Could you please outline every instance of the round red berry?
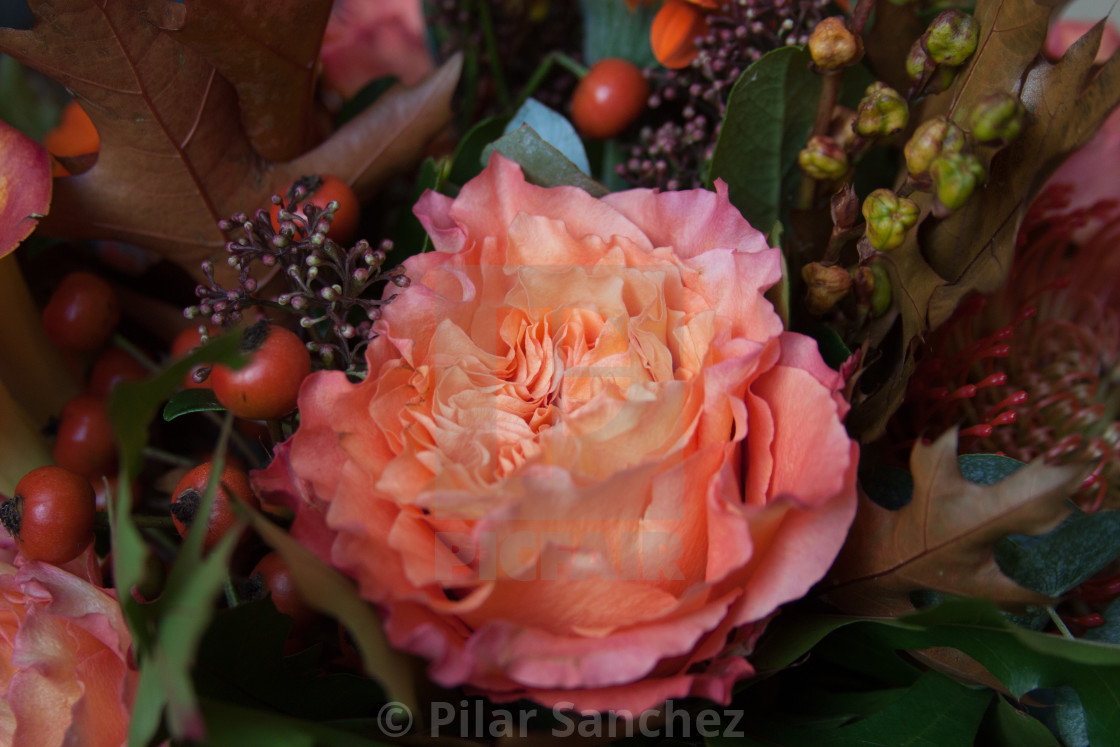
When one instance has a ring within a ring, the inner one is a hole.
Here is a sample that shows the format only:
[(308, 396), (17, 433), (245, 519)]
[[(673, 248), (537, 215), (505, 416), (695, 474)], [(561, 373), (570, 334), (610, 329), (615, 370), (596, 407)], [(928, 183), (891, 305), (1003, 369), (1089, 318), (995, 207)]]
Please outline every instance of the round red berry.
[(95, 513), (95, 494), (90, 481), (83, 476), (58, 466), (46, 466), (31, 470), (16, 485), (14, 496), (0, 504), (0, 522), (18, 542), (20, 552), (27, 558), (57, 564), (65, 563), (77, 557), (92, 542)]
[[(252, 490), (248, 476), (244, 471), (228, 464), (223, 469), (213, 501), (203, 542), (204, 549), (210, 549), (228, 532), (237, 519), (232, 503), (238, 499), (254, 508), (259, 508), (259, 502)], [(173, 492), (170, 509), (173, 522), (180, 536), (185, 538), (196, 519), (213, 467), (213, 462), (205, 462), (190, 471), (180, 479)]]
[[(172, 342), (171, 351), (172, 358), (177, 360), (187, 355), (202, 345), (202, 339), (199, 326), (192, 326), (181, 331)], [(194, 367), (184, 378), (181, 385), (185, 388), (210, 388), (210, 383), (208, 379), (210, 369), (209, 365), (204, 364)], [(215, 333), (209, 326), (205, 326), (206, 332), (208, 338)]]
[(264, 592), (268, 592), (277, 610), (293, 619), (293, 631), (298, 632), (306, 628), (317, 616), (316, 611), (307, 604), (299, 594), (292, 579), (291, 573), (287, 564), (279, 553), (273, 551), (264, 556), (256, 565), (250, 575), (250, 596), (255, 597), (263, 596)]
[[(357, 195), (347, 183), (332, 175), (313, 175), (303, 177), (289, 185), (282, 196), (286, 206), (292, 198), (297, 187), (302, 186), (306, 192), (305, 196), (298, 200), (295, 212), (306, 219), (304, 206), (309, 203), (321, 210), (325, 209), (331, 201), (338, 201), (338, 206), (326, 234), (329, 239), (341, 244), (349, 242), (356, 234), (360, 219), (360, 207)], [(280, 206), (273, 204), (270, 213), (274, 230), (279, 230), (281, 222), (279, 216)], [(309, 226), (314, 231), (315, 225)]]
[(118, 347), (110, 347), (99, 356), (91, 371), (87, 393), (95, 396), (106, 397), (118, 383), (144, 380), (149, 374), (148, 369), (135, 358)]
[(209, 380), (219, 402), (238, 417), (250, 419), (274, 419), (288, 414), (296, 408), (299, 386), (311, 370), (310, 354), (300, 337), (289, 330), (262, 321), (245, 331), (242, 341), (242, 351), (250, 357), (249, 364), (235, 370), (223, 365), (214, 365)]
[(78, 352), (91, 352), (98, 349), (105, 343), (120, 319), (120, 307), (116, 294), (106, 281), (96, 275), (86, 272), (75, 272), (66, 276), (55, 291), (43, 311), (42, 321), (47, 337), (62, 349)]
[(91, 395), (80, 395), (68, 401), (62, 408), (58, 429), (52, 453), (55, 463), (59, 466), (93, 479), (113, 473), (117, 465), (117, 449), (115, 435), (108, 414), (104, 398)]
[(578, 84), (572, 96), (571, 107), (573, 123), (580, 132), (591, 138), (604, 139), (615, 137), (631, 125), (646, 108), (649, 94), (649, 84), (639, 68), (629, 61), (618, 58), (606, 58), (594, 64)]

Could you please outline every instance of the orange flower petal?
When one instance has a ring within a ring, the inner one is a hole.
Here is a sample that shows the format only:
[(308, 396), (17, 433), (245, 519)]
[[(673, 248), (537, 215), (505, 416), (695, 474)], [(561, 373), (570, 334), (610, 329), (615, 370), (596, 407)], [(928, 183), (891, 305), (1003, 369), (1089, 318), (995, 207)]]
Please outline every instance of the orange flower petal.
[(683, 0), (668, 0), (657, 13), (651, 25), (650, 39), (652, 49), (659, 62), (667, 68), (676, 69), (686, 67), (698, 54), (694, 39), (707, 34), (708, 26), (705, 12), (694, 2)]

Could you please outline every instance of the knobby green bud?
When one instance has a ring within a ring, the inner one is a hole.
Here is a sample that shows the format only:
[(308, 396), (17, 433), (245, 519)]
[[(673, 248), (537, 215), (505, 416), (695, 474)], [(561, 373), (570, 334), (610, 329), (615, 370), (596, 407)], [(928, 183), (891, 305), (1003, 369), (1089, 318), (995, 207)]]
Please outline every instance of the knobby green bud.
[(1007, 142), (1016, 138), (1022, 129), (1025, 112), (1025, 108), (1018, 98), (1005, 92), (996, 92), (985, 96), (978, 101), (970, 114), (969, 123), (972, 135), (980, 142)]
[(918, 206), (912, 201), (898, 196), (888, 189), (876, 189), (865, 199), (862, 208), (862, 213), (866, 222), (866, 235), (870, 244), (879, 251), (889, 251), (901, 245), (904, 241), (908, 230), (916, 224), (919, 212)]
[(807, 310), (814, 315), (822, 315), (836, 306), (850, 291), (852, 279), (848, 271), (843, 267), (812, 262), (802, 267), (802, 277), (807, 286)]
[(839, 16), (826, 18), (819, 22), (809, 38), (808, 47), (814, 64), (819, 68), (826, 71), (838, 70), (855, 64), (863, 56), (863, 46), (861, 37), (848, 29), (845, 19)]
[(966, 136), (963, 130), (945, 117), (938, 117), (927, 121), (918, 126), (904, 147), (904, 155), (909, 173), (916, 178), (926, 174), (932, 161), (939, 155), (961, 152), (966, 143)]
[(905, 67), (908, 77), (916, 84), (923, 80), (927, 81), (921, 90), (924, 94), (933, 95), (947, 90), (955, 78), (958, 71), (958, 67), (946, 66), (938, 66), (930, 56), (924, 46), (924, 38), (920, 38), (913, 43), (905, 62)]
[(809, 141), (806, 147), (799, 153), (798, 163), (803, 172), (814, 179), (825, 181), (832, 181), (840, 178), (848, 171), (849, 165), (847, 153), (830, 138), (823, 136), (814, 136)]
[(934, 183), (937, 201), (950, 212), (962, 207), (971, 196), (978, 185), (982, 183), (985, 177), (985, 169), (972, 154), (957, 153), (943, 154), (930, 163), (929, 173)]
[(895, 90), (877, 81), (866, 89), (865, 96), (860, 102), (857, 113), (856, 132), (863, 137), (880, 137), (889, 135), (904, 128), (908, 121), (909, 112), (905, 99)]
[(973, 17), (955, 9), (948, 9), (939, 14), (929, 26), (924, 36), (926, 49), (934, 63), (941, 65), (958, 66), (964, 63), (973, 53), (977, 47), (979, 34), (979, 24)]
[(905, 61), (905, 69), (910, 81), (917, 82), (935, 70), (937, 66), (924, 47), (923, 41), (920, 37), (912, 45)]

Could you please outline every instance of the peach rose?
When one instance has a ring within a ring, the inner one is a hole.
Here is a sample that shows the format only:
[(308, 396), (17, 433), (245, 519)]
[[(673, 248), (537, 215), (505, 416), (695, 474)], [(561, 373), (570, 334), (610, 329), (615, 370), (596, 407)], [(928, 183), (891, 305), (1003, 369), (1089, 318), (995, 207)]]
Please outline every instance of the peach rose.
[(372, 80), (389, 75), (395, 76), (408, 86), (415, 83), (432, 71), (433, 64), (426, 45), (423, 15), (420, 0), (336, 0), (329, 18), (320, 53), (324, 84), (344, 98), (350, 98)]
[(430, 660), (429, 675), (442, 686), (466, 686), (499, 701), (528, 697), (550, 706), (638, 711), (687, 694), (728, 702), (734, 682), (754, 672), (744, 656), (779, 605), (802, 597), (830, 566), (854, 517), (857, 446), (844, 431), (840, 376), (823, 364), (813, 340), (787, 332), (762, 292), (780, 278), (780, 254), (730, 205), (726, 188), (677, 192), (627, 191), (596, 199), (578, 188), (541, 188), (527, 183), (517, 165), (495, 154), (486, 170), (453, 199), (429, 191), (414, 208), (437, 248), (405, 262), (411, 285), (386, 306), (367, 354), (370, 375), (357, 385), (335, 371), (310, 376), (300, 394), (301, 426), (256, 481), (265, 494), (297, 511), (291, 534), (358, 582), (361, 594), (380, 606), (391, 643)]
[(125, 743), (138, 674), (130, 659), (131, 640), (116, 596), (63, 569), (32, 560), (18, 567), (0, 561), (0, 686), (4, 693), (0, 701), (0, 743), (16, 746), (41, 747), (68, 744), (114, 747)]

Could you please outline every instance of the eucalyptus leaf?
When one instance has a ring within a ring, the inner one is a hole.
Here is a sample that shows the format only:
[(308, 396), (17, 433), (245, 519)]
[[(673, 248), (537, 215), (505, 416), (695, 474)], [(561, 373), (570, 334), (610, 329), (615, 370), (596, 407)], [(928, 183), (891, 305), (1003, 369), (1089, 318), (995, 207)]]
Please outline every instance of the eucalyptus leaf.
[(1076, 513), (1068, 517), (1056, 528), (1045, 535), (1037, 536), (1010, 535), (995, 547), (995, 558), (1002, 572), (1023, 586), (1049, 596), (1058, 596), (1082, 583), (1120, 556), (1120, 511), (1102, 511), (1094, 514)]
[(555, 148), (545, 141), (529, 126), (524, 125), (501, 137), (484, 151), (483, 158), (488, 160), (492, 152), (496, 151), (520, 164), (528, 181), (539, 186), (547, 187), (562, 186), (575, 186), (583, 189), (595, 197), (602, 197), (608, 193), (605, 187), (589, 177)]
[(585, 174), (590, 175), (590, 164), (582, 142), (572, 124), (562, 115), (534, 99), (530, 98), (511, 117), (504, 130), (503, 135), (511, 133), (523, 125), (531, 127), (539, 137), (558, 151)]
[(1082, 639), (1113, 644), (1120, 644), (1120, 599), (1114, 599), (1105, 609), (1102, 613), (1104, 624), (1098, 627), (1087, 630), (1083, 635)]
[(612, 57), (623, 58), (640, 67), (650, 67), (658, 64), (650, 44), (650, 27), (658, 9), (658, 4), (641, 2), (633, 9), (618, 0), (580, 0), (584, 24), (583, 44), (584, 60), (587, 65), (592, 65), (602, 59)]
[(962, 475), (971, 482), (984, 486), (992, 485), (1009, 476), (1024, 466), (1023, 462), (1006, 456), (995, 454), (966, 454), (959, 457), (958, 461)]

